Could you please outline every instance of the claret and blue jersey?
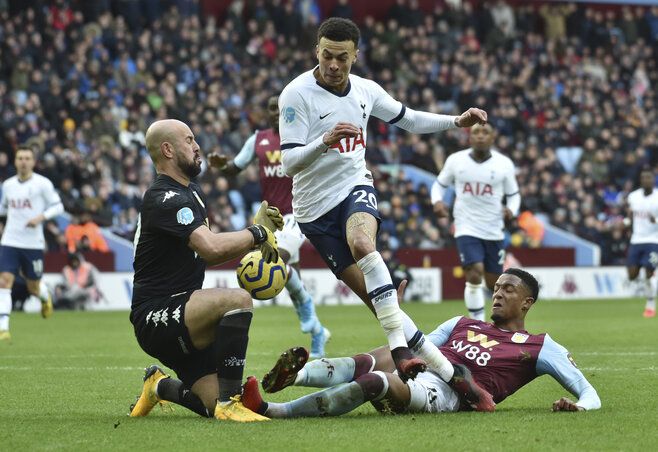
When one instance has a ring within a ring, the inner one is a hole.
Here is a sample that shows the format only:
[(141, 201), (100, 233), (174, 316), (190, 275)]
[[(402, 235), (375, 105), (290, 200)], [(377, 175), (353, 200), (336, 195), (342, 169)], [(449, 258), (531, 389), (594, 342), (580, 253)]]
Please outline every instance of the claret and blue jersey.
[(578, 397), (578, 405), (586, 409), (596, 409), (600, 407), (600, 400), (595, 390), (578, 368), (567, 350), (555, 341), (547, 334), (531, 334), (526, 331), (507, 331), (497, 328), (490, 323), (459, 316), (446, 321), (426, 337), (453, 363), (466, 365), (471, 371), (477, 383), (491, 393), (497, 404), (537, 377), (546, 374), (550, 375), (571, 393)]

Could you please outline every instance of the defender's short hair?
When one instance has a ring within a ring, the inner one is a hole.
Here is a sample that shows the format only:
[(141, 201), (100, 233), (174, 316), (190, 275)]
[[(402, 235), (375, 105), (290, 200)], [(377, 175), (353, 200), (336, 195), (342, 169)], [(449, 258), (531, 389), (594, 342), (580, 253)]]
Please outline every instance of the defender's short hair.
[(526, 271), (519, 268), (507, 268), (502, 274), (510, 274), (519, 277), (524, 285), (529, 294), (534, 300), (536, 302), (538, 301), (539, 283), (533, 275)]
[(360, 39), (360, 30), (354, 22), (348, 19), (336, 17), (332, 17), (324, 21), (319, 27), (317, 37), (318, 45), (322, 37), (324, 37), (333, 41), (340, 42), (349, 40), (353, 42), (356, 49)]

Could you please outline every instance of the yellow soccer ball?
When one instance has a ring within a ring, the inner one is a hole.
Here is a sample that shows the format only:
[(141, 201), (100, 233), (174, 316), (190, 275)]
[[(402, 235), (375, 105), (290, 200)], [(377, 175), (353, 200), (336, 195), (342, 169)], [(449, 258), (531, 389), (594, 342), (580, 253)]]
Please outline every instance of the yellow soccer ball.
[(271, 299), (280, 293), (284, 288), (288, 278), (286, 267), (280, 256), (277, 262), (267, 263), (263, 260), (260, 250), (254, 250), (244, 256), (241, 260), (237, 269), (237, 277), (239, 285), (250, 293), (253, 298), (263, 300)]

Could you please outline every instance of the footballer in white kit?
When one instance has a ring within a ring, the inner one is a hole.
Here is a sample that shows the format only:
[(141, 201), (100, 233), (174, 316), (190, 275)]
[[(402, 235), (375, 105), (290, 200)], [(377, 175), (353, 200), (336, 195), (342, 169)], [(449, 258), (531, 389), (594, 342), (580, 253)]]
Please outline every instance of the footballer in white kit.
[[(394, 99), (375, 82), (350, 74), (351, 66), (357, 60), (360, 31), (351, 20), (340, 18), (329, 18), (319, 26), (316, 51), (318, 66), (296, 78), (284, 88), (279, 100), (282, 164), (287, 175), (293, 177), (293, 213), (302, 231), (318, 251), (334, 274), (348, 285), (376, 315), (387, 336), (393, 358), (402, 379), (412, 379), (428, 365), (450, 382), (456, 369), (433, 347), (425, 347), (421, 353), (413, 357), (406, 343), (417, 330), (411, 320), (399, 309), (396, 291), (385, 263), (376, 248), (376, 236), (380, 221), (372, 174), (366, 169), (367, 123), (371, 115), (414, 133), (432, 133), (452, 128), (463, 127), (486, 121), (486, 112), (473, 107), (458, 117), (413, 111)], [(475, 394), (480, 388), (473, 386), (473, 398), (480, 400), (487, 399), (485, 393)]]
[(20, 272), (26, 281), (28, 292), (32, 295), (39, 297), (42, 303), (42, 316), (49, 317), (52, 312), (52, 301), (46, 287), (40, 284), (43, 272), (43, 253), (45, 242), (41, 222), (61, 214), (64, 210), (59, 196), (50, 180), (33, 172), (35, 162), (32, 149), (20, 148), (16, 153), (15, 164), (18, 174), (6, 180), (2, 186), (2, 199), (0, 203), (0, 216), (7, 216), (6, 223), (0, 244), (0, 339), (9, 339), (9, 317), (12, 307), (11, 290), (16, 276)]
[[(454, 186), (455, 196), (453, 212), (456, 240), (460, 259), (466, 277), (465, 302), (472, 318), (484, 321), (484, 309), (485, 297), (480, 286), (484, 277), (488, 288), (492, 290), (496, 280), (502, 272), (505, 259), (504, 240), (504, 219), (518, 216), (520, 197), (513, 161), (491, 147), (495, 136), (493, 128), (490, 124), (473, 126), (470, 134), (471, 148), (454, 153), (448, 157), (432, 188), (432, 201), (438, 216), (447, 216), (448, 212), (443, 197), (447, 187)], [(508, 206), (502, 205), (505, 197)]]
[(658, 224), (656, 220), (658, 216), (658, 192), (655, 188), (655, 176), (650, 168), (641, 170), (640, 179), (641, 188), (635, 190), (628, 195), (627, 201), (632, 221), (632, 234), (628, 251), (626, 264), (629, 278), (632, 282), (638, 277), (640, 268), (644, 268), (646, 273), (645, 283), (647, 284), (647, 299), (644, 317), (655, 317), (655, 298), (658, 291), (658, 277), (654, 274), (658, 264)]
[(263, 199), (271, 206), (276, 206), (284, 217), (283, 229), (274, 232), (281, 257), (287, 266), (288, 279), (285, 286), (288, 291), (299, 318), (302, 332), (312, 334), (310, 358), (322, 358), (325, 354), (325, 344), (330, 338), (331, 334), (321, 323), (316, 313), (312, 297), (300, 280), (300, 267), (299, 263), (300, 249), (306, 239), (294, 218), (292, 211), (292, 180), (285, 176), (281, 162), (280, 141), (278, 132), (279, 124), (278, 96), (272, 96), (268, 99), (267, 110), (271, 129), (256, 131), (245, 143), (233, 160), (222, 154), (210, 154), (207, 159), (209, 164), (228, 174), (238, 174), (250, 165), (254, 160), (258, 162), (262, 195)]

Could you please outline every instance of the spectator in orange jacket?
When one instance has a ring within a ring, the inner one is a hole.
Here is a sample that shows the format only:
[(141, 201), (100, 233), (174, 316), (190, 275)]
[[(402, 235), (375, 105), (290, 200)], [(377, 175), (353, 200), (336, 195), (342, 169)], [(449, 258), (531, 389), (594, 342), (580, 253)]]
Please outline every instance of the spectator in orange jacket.
[(73, 253), (77, 251), (95, 251), (108, 252), (109, 250), (107, 243), (101, 234), (100, 229), (97, 224), (92, 221), (91, 216), (88, 212), (83, 212), (79, 218), (74, 217), (74, 221), (66, 227), (65, 233), (67, 240), (67, 244), (69, 252)]

